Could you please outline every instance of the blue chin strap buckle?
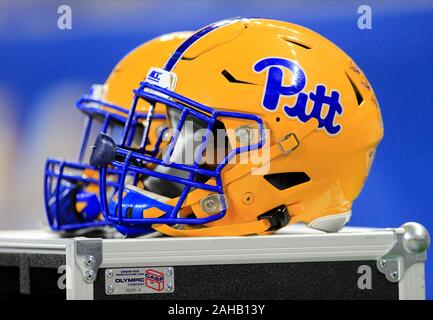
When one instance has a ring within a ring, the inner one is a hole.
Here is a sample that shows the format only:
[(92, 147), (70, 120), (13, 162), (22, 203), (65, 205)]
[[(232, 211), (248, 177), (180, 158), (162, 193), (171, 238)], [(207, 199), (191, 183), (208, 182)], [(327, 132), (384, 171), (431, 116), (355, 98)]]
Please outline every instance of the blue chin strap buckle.
[(96, 194), (91, 192), (83, 191), (79, 191), (76, 196), (76, 202), (79, 203), (84, 203), (85, 207), (79, 213), (80, 216), (87, 222), (95, 221), (98, 217), (101, 212), (101, 210), (99, 200)]
[[(115, 194), (112, 198), (108, 206), (109, 220), (121, 221), (130, 219), (139, 220), (143, 218), (143, 212), (151, 208), (156, 208), (166, 213), (160, 217), (163, 218), (168, 217), (169, 213), (173, 211), (174, 207), (166, 204), (155, 199), (141, 191), (137, 187), (131, 186), (125, 186), (124, 193), (121, 203), (121, 209), (119, 211), (118, 194)], [(119, 232), (127, 236), (133, 236), (144, 235), (155, 232), (150, 223), (146, 223), (138, 225), (126, 225), (115, 223), (114, 226)]]

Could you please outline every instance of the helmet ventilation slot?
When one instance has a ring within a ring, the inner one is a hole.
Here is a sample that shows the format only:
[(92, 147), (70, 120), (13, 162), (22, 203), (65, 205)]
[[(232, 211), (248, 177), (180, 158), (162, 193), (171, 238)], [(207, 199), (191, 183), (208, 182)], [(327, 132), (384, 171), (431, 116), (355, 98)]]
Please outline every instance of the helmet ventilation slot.
[(272, 185), (279, 190), (284, 190), (306, 182), (311, 180), (309, 176), (304, 172), (285, 172), (283, 173), (278, 173), (265, 175), (264, 178)]
[(311, 47), (305, 44), (294, 40), (289, 38), (283, 38), (284, 41), (285, 39), (285, 41), (295, 45), (301, 47), (305, 49), (309, 50), (313, 47)]
[(360, 92), (352, 80), (346, 72), (346, 75), (351, 85), (356, 96), (357, 102), (359, 107), (361, 105), (364, 100)]
[(257, 84), (253, 83), (236, 79), (229, 71), (225, 70), (224, 69), (221, 73), (229, 82), (233, 83), (244, 84), (255, 85)]

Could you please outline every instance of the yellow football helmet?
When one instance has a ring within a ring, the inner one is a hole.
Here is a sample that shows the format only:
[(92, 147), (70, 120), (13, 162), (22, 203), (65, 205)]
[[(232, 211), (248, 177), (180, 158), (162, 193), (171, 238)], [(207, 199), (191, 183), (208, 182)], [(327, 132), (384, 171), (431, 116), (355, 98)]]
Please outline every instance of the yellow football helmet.
[[(145, 175), (141, 185), (120, 181), (119, 191), (110, 202), (103, 205), (107, 217), (123, 234), (134, 235), (158, 231), (169, 236), (210, 236), (260, 234), (283, 227), (288, 223), (304, 223), (313, 228), (331, 232), (337, 231), (349, 221), (353, 201), (357, 198), (369, 173), (377, 146), (383, 136), (383, 127), (380, 110), (374, 93), (364, 74), (351, 58), (326, 38), (306, 28), (286, 22), (266, 19), (237, 18), (222, 21), (202, 28), (182, 43), (166, 62), (164, 68), (151, 68), (146, 79), (135, 92), (135, 99), (148, 101), (156, 108), (166, 107), (173, 138), (161, 157), (149, 157), (122, 144), (116, 144), (106, 136), (99, 136), (96, 144), (97, 154), (94, 164), (101, 166), (101, 190), (105, 190), (106, 163), (111, 163), (125, 174), (132, 172)], [(217, 140), (226, 141), (225, 146), (218, 145)], [(187, 162), (184, 157), (194, 154)], [(115, 159), (114, 154), (124, 159)]]
[[(77, 108), (86, 115), (84, 131), (78, 161), (68, 161), (60, 159), (51, 159), (46, 160), (44, 186), (46, 211), (50, 227), (56, 231), (72, 231), (93, 227), (102, 226), (108, 223), (102, 218), (100, 206), (98, 182), (99, 176), (97, 170), (88, 164), (88, 142), (93, 142), (96, 135), (101, 132), (108, 133), (117, 139), (121, 137), (128, 115), (134, 88), (145, 78), (148, 69), (152, 66), (162, 66), (167, 59), (177, 46), (191, 34), (190, 32), (179, 32), (164, 35), (144, 43), (129, 53), (116, 65), (103, 85), (93, 85), (89, 94), (83, 96), (77, 103)], [(148, 108), (148, 103), (140, 100), (135, 113), (128, 125), (133, 128), (124, 143), (129, 146), (139, 147), (152, 146), (155, 155), (161, 145), (162, 135), (166, 127), (165, 110), (155, 110), (153, 115), (155, 122), (148, 131), (147, 140), (142, 140)], [(110, 167), (110, 176), (107, 188), (112, 191), (117, 188), (118, 172)]]

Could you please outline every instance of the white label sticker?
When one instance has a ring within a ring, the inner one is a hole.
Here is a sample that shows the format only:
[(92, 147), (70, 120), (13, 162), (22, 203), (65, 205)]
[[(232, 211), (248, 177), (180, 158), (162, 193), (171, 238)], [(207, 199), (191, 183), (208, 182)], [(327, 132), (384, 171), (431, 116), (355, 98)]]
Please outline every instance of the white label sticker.
[[(150, 68), (145, 81), (150, 84), (155, 85), (168, 90), (172, 91), (175, 89), (177, 78), (176, 74), (159, 68)], [(147, 88), (146, 91), (150, 92), (165, 98), (169, 97), (166, 95)]]
[(108, 91), (108, 85), (104, 84), (94, 84), (91, 86), (90, 93), (90, 97), (95, 100), (104, 100)]

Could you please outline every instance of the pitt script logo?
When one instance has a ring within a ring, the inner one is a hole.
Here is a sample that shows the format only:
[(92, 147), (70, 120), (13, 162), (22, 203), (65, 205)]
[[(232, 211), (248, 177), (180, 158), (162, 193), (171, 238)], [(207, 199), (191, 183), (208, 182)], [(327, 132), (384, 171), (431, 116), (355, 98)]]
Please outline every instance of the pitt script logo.
[[(284, 112), (288, 117), (297, 118), (304, 123), (312, 118), (316, 118), (319, 123), (319, 128), (324, 128), (329, 134), (334, 135), (339, 133), (342, 128), (341, 124), (335, 124), (335, 118), (343, 113), (343, 109), (339, 101), (340, 93), (333, 89), (328, 97), (326, 94), (327, 88), (322, 84), (317, 85), (314, 91), (307, 93), (302, 92), (306, 84), (306, 75), (302, 68), (296, 63), (287, 59), (274, 57), (269, 57), (261, 60), (256, 63), (253, 68), (255, 72), (259, 73), (268, 68), (265, 91), (263, 97), (262, 106), (269, 111), (274, 111), (278, 108), (280, 96), (297, 96), (297, 102), (292, 106), (285, 105), (283, 108)], [(291, 72), (292, 76), (292, 84), (288, 86), (283, 85), (284, 72)], [(312, 111), (307, 115), (307, 103), (310, 99), (313, 104)], [(329, 107), (326, 115), (322, 116), (322, 110), (325, 104)]]

